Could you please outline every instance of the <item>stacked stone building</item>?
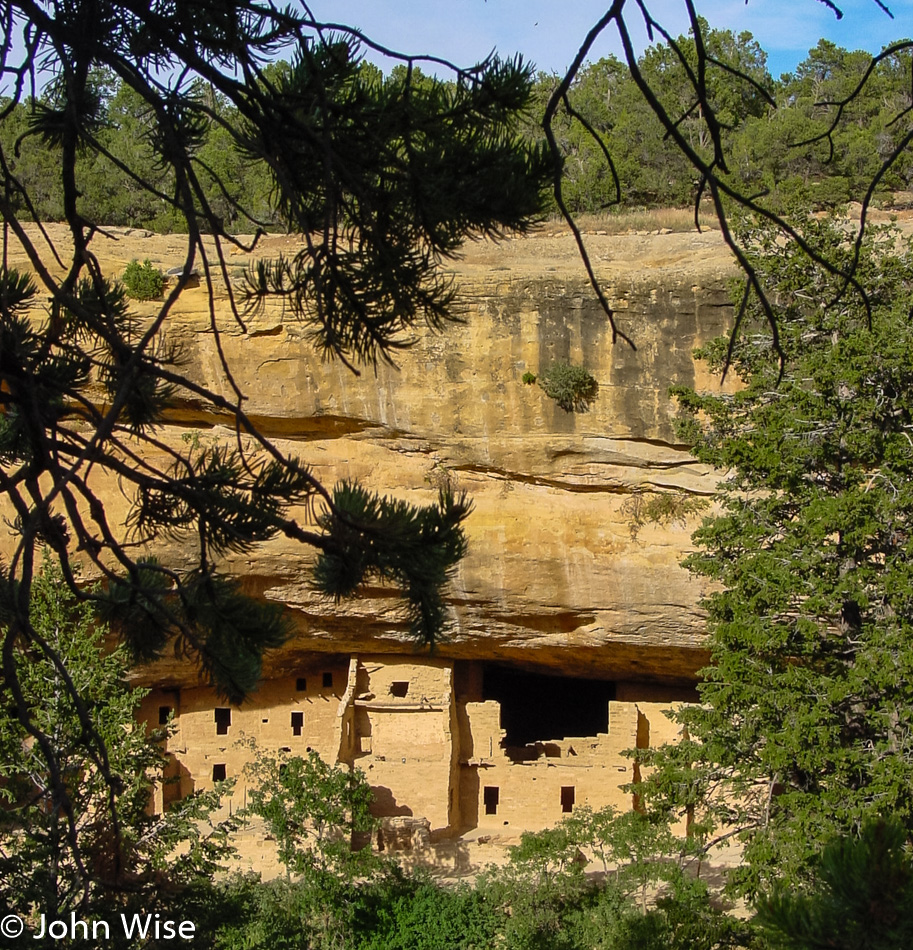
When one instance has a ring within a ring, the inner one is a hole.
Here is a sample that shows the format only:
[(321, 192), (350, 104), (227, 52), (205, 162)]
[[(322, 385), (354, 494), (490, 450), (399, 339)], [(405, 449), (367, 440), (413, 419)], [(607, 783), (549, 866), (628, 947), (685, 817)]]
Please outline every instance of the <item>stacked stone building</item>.
[(166, 748), (171, 759), (168, 781), (159, 786), (155, 808), (226, 779), (236, 779), (231, 802), (240, 807), (247, 800), (244, 767), (254, 754), (250, 738), (261, 749), (299, 755), (315, 750), (326, 762), (361, 768), (374, 793), (373, 813), (382, 820), (377, 845), (400, 847), (403, 829), (433, 841), (487, 832), (510, 841), (523, 831), (549, 827), (580, 806), (630, 808), (633, 800), (623, 787), (637, 778), (637, 760), (622, 753), (674, 739), (676, 728), (662, 712), (689, 694), (687, 690), (535, 674), (475, 661), (364, 655), (348, 658), (318, 657), (289, 677), (270, 680), (241, 708), (226, 707), (209, 687), (154, 689), (145, 699), (140, 715), (151, 725), (173, 723)]

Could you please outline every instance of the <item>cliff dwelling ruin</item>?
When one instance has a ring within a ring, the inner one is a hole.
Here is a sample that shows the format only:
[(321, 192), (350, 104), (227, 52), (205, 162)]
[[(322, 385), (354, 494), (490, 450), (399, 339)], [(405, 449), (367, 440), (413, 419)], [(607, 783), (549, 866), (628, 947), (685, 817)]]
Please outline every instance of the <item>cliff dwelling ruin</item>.
[(485, 832), (513, 839), (523, 831), (547, 828), (580, 806), (631, 808), (631, 797), (622, 787), (634, 779), (635, 763), (621, 752), (675, 739), (676, 728), (662, 711), (691, 694), (689, 690), (534, 673), (490, 662), (373, 655), (317, 658), (293, 676), (267, 681), (250, 702), (239, 708), (224, 707), (210, 688), (155, 689), (145, 698), (140, 715), (153, 726), (173, 718), (174, 732), (167, 741), (172, 782), (158, 787), (156, 808), (227, 778), (235, 778), (233, 804), (243, 805), (246, 792), (243, 768), (253, 754), (244, 739), (253, 738), (261, 749), (301, 754), (314, 750), (329, 763), (343, 763), (363, 770), (374, 793), (373, 813), (382, 820), (377, 846), (383, 848), (409, 832), (397, 846), (409, 850), (415, 829), (432, 841)]
[[(142, 717), (156, 727), (172, 718), (170, 782), (158, 788), (156, 807), (225, 778), (236, 780), (232, 808), (244, 803), (245, 735), (267, 750), (316, 751), (328, 762), (348, 763), (366, 772), (390, 849), (413, 833), (443, 842), (463, 836), (512, 838), (553, 824), (582, 806), (629, 808), (633, 762), (620, 753), (675, 737), (664, 708), (694, 698), (695, 673), (706, 663), (700, 583), (680, 567), (693, 524), (644, 525), (635, 538), (624, 504), (638, 491), (712, 496), (717, 475), (694, 460), (675, 435), (669, 385), (702, 385), (692, 349), (722, 332), (732, 315), (726, 283), (733, 264), (719, 233), (587, 237), (607, 295), (639, 342), (637, 351), (616, 345), (581, 270), (571, 235), (545, 232), (530, 239), (472, 243), (451, 267), (466, 318), (440, 335), (423, 331), (396, 363), (359, 376), (318, 358), (305, 333), (274, 300), (241, 327), (231, 318), (225, 287), (215, 289), (223, 355), (249, 399), (245, 411), (285, 454), (300, 456), (327, 487), (345, 478), (420, 505), (435, 501), (442, 480), (471, 495), (473, 510), (465, 525), (469, 551), (450, 581), (447, 639), (434, 657), (415, 652), (392, 590), (373, 588), (343, 605), (316, 595), (308, 584), (314, 552), (282, 534), (219, 565), (243, 582), (245, 592), (285, 606), (295, 634), (267, 663), (261, 688), (240, 708), (230, 706), (198, 682), (196, 670), (172, 656), (135, 672), (134, 682), (152, 690), (142, 706)], [(190, 286), (175, 307), (171, 332), (196, 382), (217, 392), (224, 383), (205, 287)], [(567, 413), (524, 378), (558, 360), (584, 366), (599, 382), (599, 396), (586, 413)], [(182, 260), (178, 238), (122, 231), (97, 238), (102, 265), (118, 274), (132, 257), (168, 271)], [(164, 447), (233, 445), (238, 434), (206, 406), (178, 406), (156, 434)], [(125, 522), (130, 507), (116, 482), (99, 479), (96, 490), (113, 524)], [(291, 251), (293, 236), (264, 237), (255, 253), (268, 258)], [(178, 537), (148, 552), (179, 568), (185, 555)], [(10, 246), (10, 262), (27, 269), (30, 263), (18, 246)], [(54, 240), (66, 241), (64, 230), (52, 225)], [(247, 266), (239, 252), (231, 266)]]

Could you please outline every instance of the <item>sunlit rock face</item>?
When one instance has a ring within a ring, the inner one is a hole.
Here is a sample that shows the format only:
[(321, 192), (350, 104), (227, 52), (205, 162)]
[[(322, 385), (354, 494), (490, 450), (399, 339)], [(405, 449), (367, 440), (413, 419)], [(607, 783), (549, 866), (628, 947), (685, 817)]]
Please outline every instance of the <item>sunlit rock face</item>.
[[(232, 318), (224, 288), (215, 300), (224, 353), (238, 387), (247, 394), (246, 411), (284, 450), (296, 452), (328, 487), (345, 477), (416, 503), (430, 503), (443, 483), (470, 493), (474, 508), (466, 524), (470, 552), (454, 575), (449, 593), (451, 621), (440, 657), (496, 661), (605, 679), (687, 684), (707, 658), (702, 648), (701, 584), (678, 566), (696, 522), (632, 526), (630, 500), (637, 491), (674, 491), (710, 497), (717, 477), (675, 441), (670, 385), (719, 385), (694, 364), (692, 349), (729, 328), (732, 314), (726, 284), (734, 269), (717, 232), (661, 235), (587, 236), (588, 246), (619, 328), (637, 348), (617, 340), (585, 277), (570, 235), (546, 231), (535, 238), (469, 245), (461, 259), (448, 265), (457, 284), (460, 321), (441, 334), (418, 331), (411, 347), (394, 354), (396, 364), (362, 368), (358, 377), (340, 363), (322, 360), (305, 327), (276, 305), (241, 323)], [(394, 590), (373, 589), (340, 606), (317, 595), (308, 582), (312, 551), (282, 538), (227, 563), (252, 593), (287, 605), (297, 632), (291, 643), (268, 659), (267, 676), (286, 675), (306, 654), (406, 653), (413, 651)], [(212, 334), (205, 288), (186, 290), (168, 326), (192, 378), (227, 395), (231, 393)], [(537, 386), (523, 383), (523, 373), (538, 374), (556, 360), (585, 366), (598, 382), (599, 394), (586, 413), (566, 413)], [(117, 275), (131, 258), (150, 259), (164, 270), (182, 263), (180, 239), (133, 232), (102, 243), (98, 251), (104, 266)], [(165, 442), (232, 440), (225, 422), (197, 405), (179, 405), (161, 436)], [(164, 685), (188, 684), (197, 675), (183, 663), (165, 660), (141, 676)], [(124, 519), (127, 503), (112, 484), (103, 491), (111, 520)], [(265, 239), (256, 254), (270, 256), (294, 246), (291, 237)], [(158, 547), (156, 555), (180, 567), (185, 554), (179, 542)], [(247, 258), (238, 252), (227, 259), (229, 277), (238, 280)]]

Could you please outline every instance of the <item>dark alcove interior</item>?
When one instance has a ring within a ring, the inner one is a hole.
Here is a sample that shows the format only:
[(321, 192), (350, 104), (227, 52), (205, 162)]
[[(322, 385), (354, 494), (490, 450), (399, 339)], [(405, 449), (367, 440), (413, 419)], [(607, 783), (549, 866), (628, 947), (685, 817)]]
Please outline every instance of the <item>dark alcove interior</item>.
[(521, 746), (546, 740), (591, 736), (608, 731), (608, 703), (615, 697), (615, 683), (607, 681), (547, 675), (494, 665), (485, 665), (483, 684), (483, 698), (501, 703), (501, 727), (506, 731), (506, 746)]

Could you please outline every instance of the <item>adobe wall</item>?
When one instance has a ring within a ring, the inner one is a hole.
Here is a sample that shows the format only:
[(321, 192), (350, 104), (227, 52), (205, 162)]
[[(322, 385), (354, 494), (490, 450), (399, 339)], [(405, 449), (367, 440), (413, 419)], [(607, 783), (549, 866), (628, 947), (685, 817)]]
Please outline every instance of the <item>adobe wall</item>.
[(428, 819), (432, 834), (451, 833), (457, 823), (458, 797), (452, 793), (454, 744), (452, 725), (453, 685), (453, 663), (429, 660), (420, 661), (387, 657), (364, 657), (357, 663), (357, 686), (354, 697), (356, 735), (360, 750), (349, 763), (363, 770), (375, 794), (373, 812), (378, 818), (417, 817)]
[(521, 746), (509, 746), (502, 724), (502, 703), (482, 698), (484, 672), (479, 664), (462, 664), (456, 674), (452, 660), (364, 655), (329, 662), (319, 657), (290, 676), (266, 682), (242, 708), (226, 707), (211, 689), (154, 690), (144, 699), (139, 716), (154, 728), (171, 713), (173, 725), (165, 746), (173, 762), (168, 774), (179, 781), (159, 785), (154, 805), (158, 809), (195, 790), (209, 789), (219, 777), (237, 780), (228, 809), (237, 809), (247, 803), (244, 767), (254, 755), (252, 739), (260, 749), (300, 756), (313, 749), (327, 761), (361, 769), (374, 792), (373, 813), (381, 819), (388, 847), (410, 849), (417, 829), (425, 841), (458, 840), (464, 835), (514, 841), (523, 831), (547, 828), (582, 806), (598, 809), (609, 804), (622, 811), (633, 807), (632, 796), (622, 787), (634, 780), (635, 763), (622, 752), (676, 739), (676, 728), (663, 713), (671, 703), (650, 701), (657, 691), (644, 688), (645, 701), (609, 700), (607, 732), (577, 737), (547, 735)]
[(476, 827), (494, 832), (536, 830), (551, 826), (578, 807), (587, 806), (595, 810), (610, 805), (624, 811), (632, 807), (632, 797), (621, 788), (633, 780), (633, 763), (621, 753), (637, 746), (638, 709), (634, 703), (609, 702), (609, 732), (591, 737), (544, 738), (532, 748), (510, 749), (497, 739), (498, 702), (465, 703), (466, 730), (472, 735), (472, 755), (462, 760), (461, 791), (467, 830)]
[[(253, 697), (239, 708), (230, 706), (210, 688), (202, 686), (180, 689), (153, 689), (142, 702), (137, 716), (150, 727), (158, 729), (169, 712), (173, 715), (173, 730), (165, 747), (176, 763), (170, 775), (178, 777), (178, 783), (166, 783), (157, 790), (155, 806), (158, 810), (169, 800), (212, 788), (216, 777), (236, 780), (235, 795), (237, 805), (243, 804), (246, 785), (243, 766), (254, 757), (248, 742), (253, 739), (259, 747), (274, 752), (285, 750), (292, 755), (303, 755), (312, 748), (328, 762), (337, 762), (341, 736), (339, 705), (348, 680), (348, 663), (316, 657), (313, 665), (302, 668), (299, 675), (264, 682)], [(294, 723), (300, 718), (300, 732)]]

